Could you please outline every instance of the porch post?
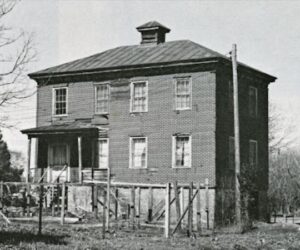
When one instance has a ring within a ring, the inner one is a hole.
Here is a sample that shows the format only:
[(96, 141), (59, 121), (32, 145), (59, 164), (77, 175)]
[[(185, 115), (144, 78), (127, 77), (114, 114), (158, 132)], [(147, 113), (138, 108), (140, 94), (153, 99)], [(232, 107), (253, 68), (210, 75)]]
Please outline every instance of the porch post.
[(30, 177), (30, 171), (31, 155), (31, 137), (29, 137), (28, 140), (28, 160), (27, 164), (26, 175), (25, 179), (28, 184)]
[(78, 138), (78, 170), (79, 178), (79, 182), (82, 183), (82, 138), (80, 135)]

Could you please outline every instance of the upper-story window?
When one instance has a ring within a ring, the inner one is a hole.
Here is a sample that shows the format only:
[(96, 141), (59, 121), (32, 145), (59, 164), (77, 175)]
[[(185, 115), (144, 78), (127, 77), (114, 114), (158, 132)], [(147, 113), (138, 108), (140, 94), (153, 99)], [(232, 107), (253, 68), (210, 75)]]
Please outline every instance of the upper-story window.
[(95, 113), (98, 114), (105, 114), (109, 113), (109, 85), (107, 84), (99, 84), (95, 86)]
[(130, 112), (147, 112), (148, 110), (148, 84), (146, 81), (142, 81), (140, 82), (135, 82), (131, 83), (131, 99)]
[(257, 117), (258, 106), (257, 105), (257, 88), (256, 88), (252, 86), (250, 86), (249, 89), (249, 113), (250, 117)]
[(192, 93), (192, 89), (191, 78), (189, 77), (183, 77), (181, 78), (176, 78), (175, 81), (175, 109), (178, 110), (182, 110), (191, 109), (192, 98), (191, 93)]
[(68, 91), (67, 87), (62, 87), (58, 88), (54, 88), (53, 91), (53, 115), (58, 116), (68, 115), (67, 114), (67, 99)]
[(145, 137), (131, 137), (130, 140), (130, 160), (129, 167), (132, 168), (147, 168), (147, 138)]
[(173, 164), (172, 164), (174, 168), (186, 168), (186, 167), (190, 168), (191, 166), (191, 136), (189, 135), (181, 135), (179, 136), (173, 136)]

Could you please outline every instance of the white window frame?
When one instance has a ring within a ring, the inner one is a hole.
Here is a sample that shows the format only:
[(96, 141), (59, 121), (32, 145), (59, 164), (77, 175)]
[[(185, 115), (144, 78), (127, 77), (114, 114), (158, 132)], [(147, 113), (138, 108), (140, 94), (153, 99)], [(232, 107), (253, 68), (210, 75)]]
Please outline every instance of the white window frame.
[[(107, 82), (103, 82), (105, 83), (95, 83), (94, 86), (94, 93), (95, 91), (94, 99), (95, 97), (94, 106), (94, 113), (97, 114), (109, 114), (110, 108), (110, 84)], [(97, 112), (97, 88), (101, 85), (107, 85), (108, 91), (108, 101), (107, 99), (108, 105), (108, 110), (105, 112)]]
[[(109, 138), (99, 138), (98, 141), (98, 169), (108, 169), (109, 167), (109, 154), (110, 156), (109, 150), (110, 152), (109, 147)], [(108, 157), (107, 162), (107, 168), (100, 168), (100, 157), (99, 152), (100, 154), (99, 149), (100, 149), (99, 146), (100, 141), (107, 141), (108, 152), (107, 157)]]
[[(175, 77), (173, 81), (174, 97), (174, 109), (179, 111), (184, 110), (192, 110), (192, 84), (193, 86), (192, 81), (192, 77), (188, 76), (183, 76), (181, 77)], [(190, 92), (189, 90), (190, 100), (189, 107), (183, 108), (177, 108), (177, 80), (180, 79), (188, 79), (189, 81), (189, 86), (190, 86), (189, 88)]]
[[(57, 117), (61, 117), (68, 116), (68, 87), (55, 87), (53, 88), (52, 89), (52, 116)], [(64, 114), (58, 114), (54, 113), (56, 112), (56, 90), (60, 90), (58, 89), (66, 89), (66, 113)]]
[[(148, 112), (148, 102), (149, 98), (148, 93), (148, 81), (134, 81), (130, 83), (130, 113), (143, 113)], [(133, 107), (134, 95), (133, 97), (134, 91), (134, 84), (138, 84), (139, 83), (145, 83), (146, 85), (146, 101), (145, 110), (143, 111), (135, 111), (134, 112)]]
[[(148, 138), (146, 137), (134, 137), (134, 136), (129, 138), (129, 168), (132, 169), (147, 169), (148, 167)], [(132, 152), (133, 140), (136, 139), (145, 139), (146, 148), (146, 152), (145, 167), (140, 168), (134, 167), (132, 167), (132, 163), (133, 161), (132, 156)]]
[(256, 148), (255, 156), (256, 160), (255, 166), (257, 167), (258, 165), (258, 141), (256, 140), (250, 139), (249, 142), (249, 151), (248, 149), (249, 155), (249, 165), (250, 163), (250, 147), (251, 143), (255, 143), (256, 145), (255, 149)]
[[(248, 110), (250, 117), (254, 118), (258, 117), (258, 90), (257, 88), (253, 86), (249, 86), (248, 97), (249, 99), (248, 104), (249, 102), (248, 106), (249, 104), (249, 110)], [(255, 93), (255, 114), (253, 115), (250, 114), (250, 108), (251, 110), (250, 103), (250, 93), (251, 89), (253, 89)]]
[[(172, 138), (172, 168), (181, 169), (190, 169), (192, 166), (192, 135), (188, 134), (183, 134), (181, 135), (173, 135)], [(190, 164), (189, 166), (185, 166), (181, 167), (176, 165), (176, 138), (178, 137), (189, 137), (189, 143), (190, 153), (189, 151), (190, 159)]]

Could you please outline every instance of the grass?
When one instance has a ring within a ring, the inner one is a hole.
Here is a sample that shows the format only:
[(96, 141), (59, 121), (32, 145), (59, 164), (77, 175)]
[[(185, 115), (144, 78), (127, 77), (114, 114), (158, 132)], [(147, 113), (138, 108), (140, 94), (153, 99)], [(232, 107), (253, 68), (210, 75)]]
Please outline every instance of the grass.
[(106, 234), (106, 239), (102, 239), (102, 228), (96, 224), (92, 225), (67, 225), (61, 226), (57, 224), (50, 224), (44, 225), (42, 235), (37, 236), (37, 223), (29, 223), (17, 224), (15, 223), (8, 226), (0, 225), (0, 249), (41, 249), (45, 250), (70, 249), (74, 250), (79, 249), (84, 249), (88, 250), (99, 249), (143, 250), (150, 249), (160, 250), (177, 249), (175, 250), (183, 249), (187, 250), (192, 249), (206, 250), (211, 249), (215, 250), (228, 249), (242, 250), (251, 249), (264, 249), (268, 250), (279, 249), (293, 250), (300, 249), (300, 233), (299, 226), (290, 224), (266, 224), (262, 223), (258, 224), (256, 228), (249, 232), (242, 234), (229, 233), (225, 231), (200, 237), (196, 236), (188, 239), (185, 234), (178, 234), (168, 239), (163, 238), (163, 231), (159, 229), (142, 229), (135, 231), (125, 227), (116, 231)]

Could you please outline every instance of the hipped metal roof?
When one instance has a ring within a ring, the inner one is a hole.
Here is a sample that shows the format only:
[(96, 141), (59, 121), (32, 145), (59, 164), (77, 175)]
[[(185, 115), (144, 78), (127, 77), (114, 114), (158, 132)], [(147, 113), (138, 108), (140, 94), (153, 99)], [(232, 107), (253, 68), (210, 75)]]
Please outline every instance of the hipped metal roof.
[[(146, 44), (127, 46), (123, 46), (115, 48), (87, 57), (66, 63), (29, 74), (30, 77), (34, 79), (41, 77), (56, 76), (77, 73), (85, 73), (99, 71), (103, 70), (118, 69), (135, 66), (138, 67), (161, 64), (176, 62), (186, 62), (200, 60), (204, 60), (212, 58), (222, 58), (226, 60), (231, 60), (228, 57), (189, 40), (179, 40), (156, 44)], [(252, 68), (244, 64), (240, 64), (267, 76), (274, 80), (277, 78)]]

